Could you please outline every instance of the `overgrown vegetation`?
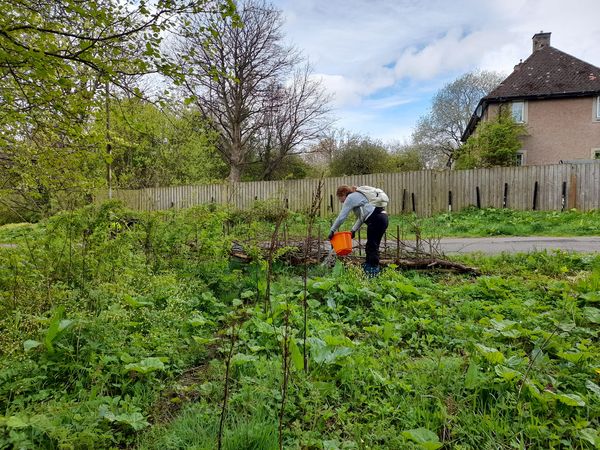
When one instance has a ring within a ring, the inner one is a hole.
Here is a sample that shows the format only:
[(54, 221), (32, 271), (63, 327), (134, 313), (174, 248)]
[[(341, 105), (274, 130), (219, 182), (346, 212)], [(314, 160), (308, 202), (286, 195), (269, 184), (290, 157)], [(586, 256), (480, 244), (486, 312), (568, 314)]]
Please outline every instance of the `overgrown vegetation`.
[[(470, 259), (484, 274), (477, 278), (441, 273), (399, 272), (392, 266), (376, 279), (365, 279), (360, 268), (339, 263), (332, 269), (321, 266), (310, 269), (305, 284), (302, 273), (278, 263), (276, 251), (271, 265), (252, 244), (272, 236), (279, 216), (273, 210), (270, 225), (249, 220), (235, 221), (232, 212), (218, 208), (200, 207), (177, 212), (135, 213), (112, 203), (57, 215), (33, 227), (11, 227), (3, 230), (0, 254), (0, 448), (110, 448), (126, 446), (143, 449), (217, 448), (217, 441), (226, 449), (322, 448), (457, 449), (514, 448), (597, 448), (600, 444), (600, 351), (597, 344), (600, 319), (600, 256), (557, 252)], [(231, 240), (242, 237), (257, 258), (245, 267), (229, 262)], [(303, 220), (291, 215), (281, 228)], [(305, 330), (308, 367), (303, 361)]]
[(527, 129), (524, 124), (516, 122), (508, 111), (501, 110), (493, 119), (481, 123), (474, 134), (470, 136), (466, 143), (455, 151), (456, 155), (455, 168), (460, 169), (468, 169), (499, 166), (517, 166), (517, 153), (522, 147), (521, 137), (527, 134)]
[[(560, 211), (519, 211), (508, 209), (498, 209), (494, 208), (478, 209), (473, 207), (457, 212), (442, 214), (429, 218), (418, 220), (426, 234), (433, 235), (462, 237), (519, 236), (589, 236), (600, 235), (600, 210), (595, 210), (584, 212), (576, 210)], [(401, 217), (393, 217), (390, 227), (396, 224), (407, 224), (406, 219)]]

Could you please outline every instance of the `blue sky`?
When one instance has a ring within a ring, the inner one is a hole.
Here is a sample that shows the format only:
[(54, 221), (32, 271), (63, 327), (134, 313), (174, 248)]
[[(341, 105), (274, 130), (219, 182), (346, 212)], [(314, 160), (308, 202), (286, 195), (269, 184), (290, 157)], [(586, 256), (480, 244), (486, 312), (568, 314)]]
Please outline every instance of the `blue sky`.
[(300, 49), (311, 63), (315, 74), (332, 95), (336, 126), (354, 132), (362, 133), (387, 142), (408, 140), (419, 116), (426, 114), (435, 92), (462, 74), (475, 69), (495, 70), (508, 75), (520, 59), (526, 59), (531, 53), (531, 37), (539, 31), (552, 32), (550, 45), (600, 67), (600, 0), (370, 0), (273, 0), (273, 4), (284, 12), (286, 41)]

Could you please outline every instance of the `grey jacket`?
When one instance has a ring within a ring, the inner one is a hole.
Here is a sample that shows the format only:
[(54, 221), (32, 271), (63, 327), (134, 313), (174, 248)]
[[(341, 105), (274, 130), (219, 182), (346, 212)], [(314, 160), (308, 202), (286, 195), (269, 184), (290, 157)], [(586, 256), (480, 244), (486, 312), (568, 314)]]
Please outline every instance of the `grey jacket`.
[(350, 212), (353, 211), (357, 219), (350, 231), (356, 232), (374, 211), (375, 207), (369, 203), (365, 195), (358, 192), (353, 192), (348, 194), (343, 204), (342, 209), (331, 227), (330, 231), (335, 232), (346, 219)]

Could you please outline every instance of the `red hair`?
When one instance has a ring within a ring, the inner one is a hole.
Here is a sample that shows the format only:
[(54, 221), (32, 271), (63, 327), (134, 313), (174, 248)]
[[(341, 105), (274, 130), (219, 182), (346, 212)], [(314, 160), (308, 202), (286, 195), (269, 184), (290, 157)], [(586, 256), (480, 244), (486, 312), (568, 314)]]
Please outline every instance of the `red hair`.
[(341, 185), (337, 188), (336, 195), (338, 197), (347, 196), (348, 194), (356, 191), (356, 186), (342, 185)]

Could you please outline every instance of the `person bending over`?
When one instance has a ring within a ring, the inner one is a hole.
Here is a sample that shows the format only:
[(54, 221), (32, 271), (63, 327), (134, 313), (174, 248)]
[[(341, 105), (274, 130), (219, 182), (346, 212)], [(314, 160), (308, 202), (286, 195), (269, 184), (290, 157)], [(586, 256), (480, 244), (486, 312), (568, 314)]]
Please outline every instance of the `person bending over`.
[(356, 233), (363, 223), (367, 223), (366, 260), (363, 266), (365, 273), (369, 276), (375, 276), (380, 272), (379, 261), (379, 247), (383, 236), (388, 226), (388, 218), (387, 213), (384, 208), (375, 206), (371, 204), (365, 195), (357, 191), (355, 186), (342, 185), (337, 188), (336, 194), (339, 201), (343, 203), (342, 209), (331, 227), (328, 239), (331, 240), (334, 234), (346, 219), (351, 211), (353, 211), (357, 219), (351, 229), (351, 235), (353, 239)]

